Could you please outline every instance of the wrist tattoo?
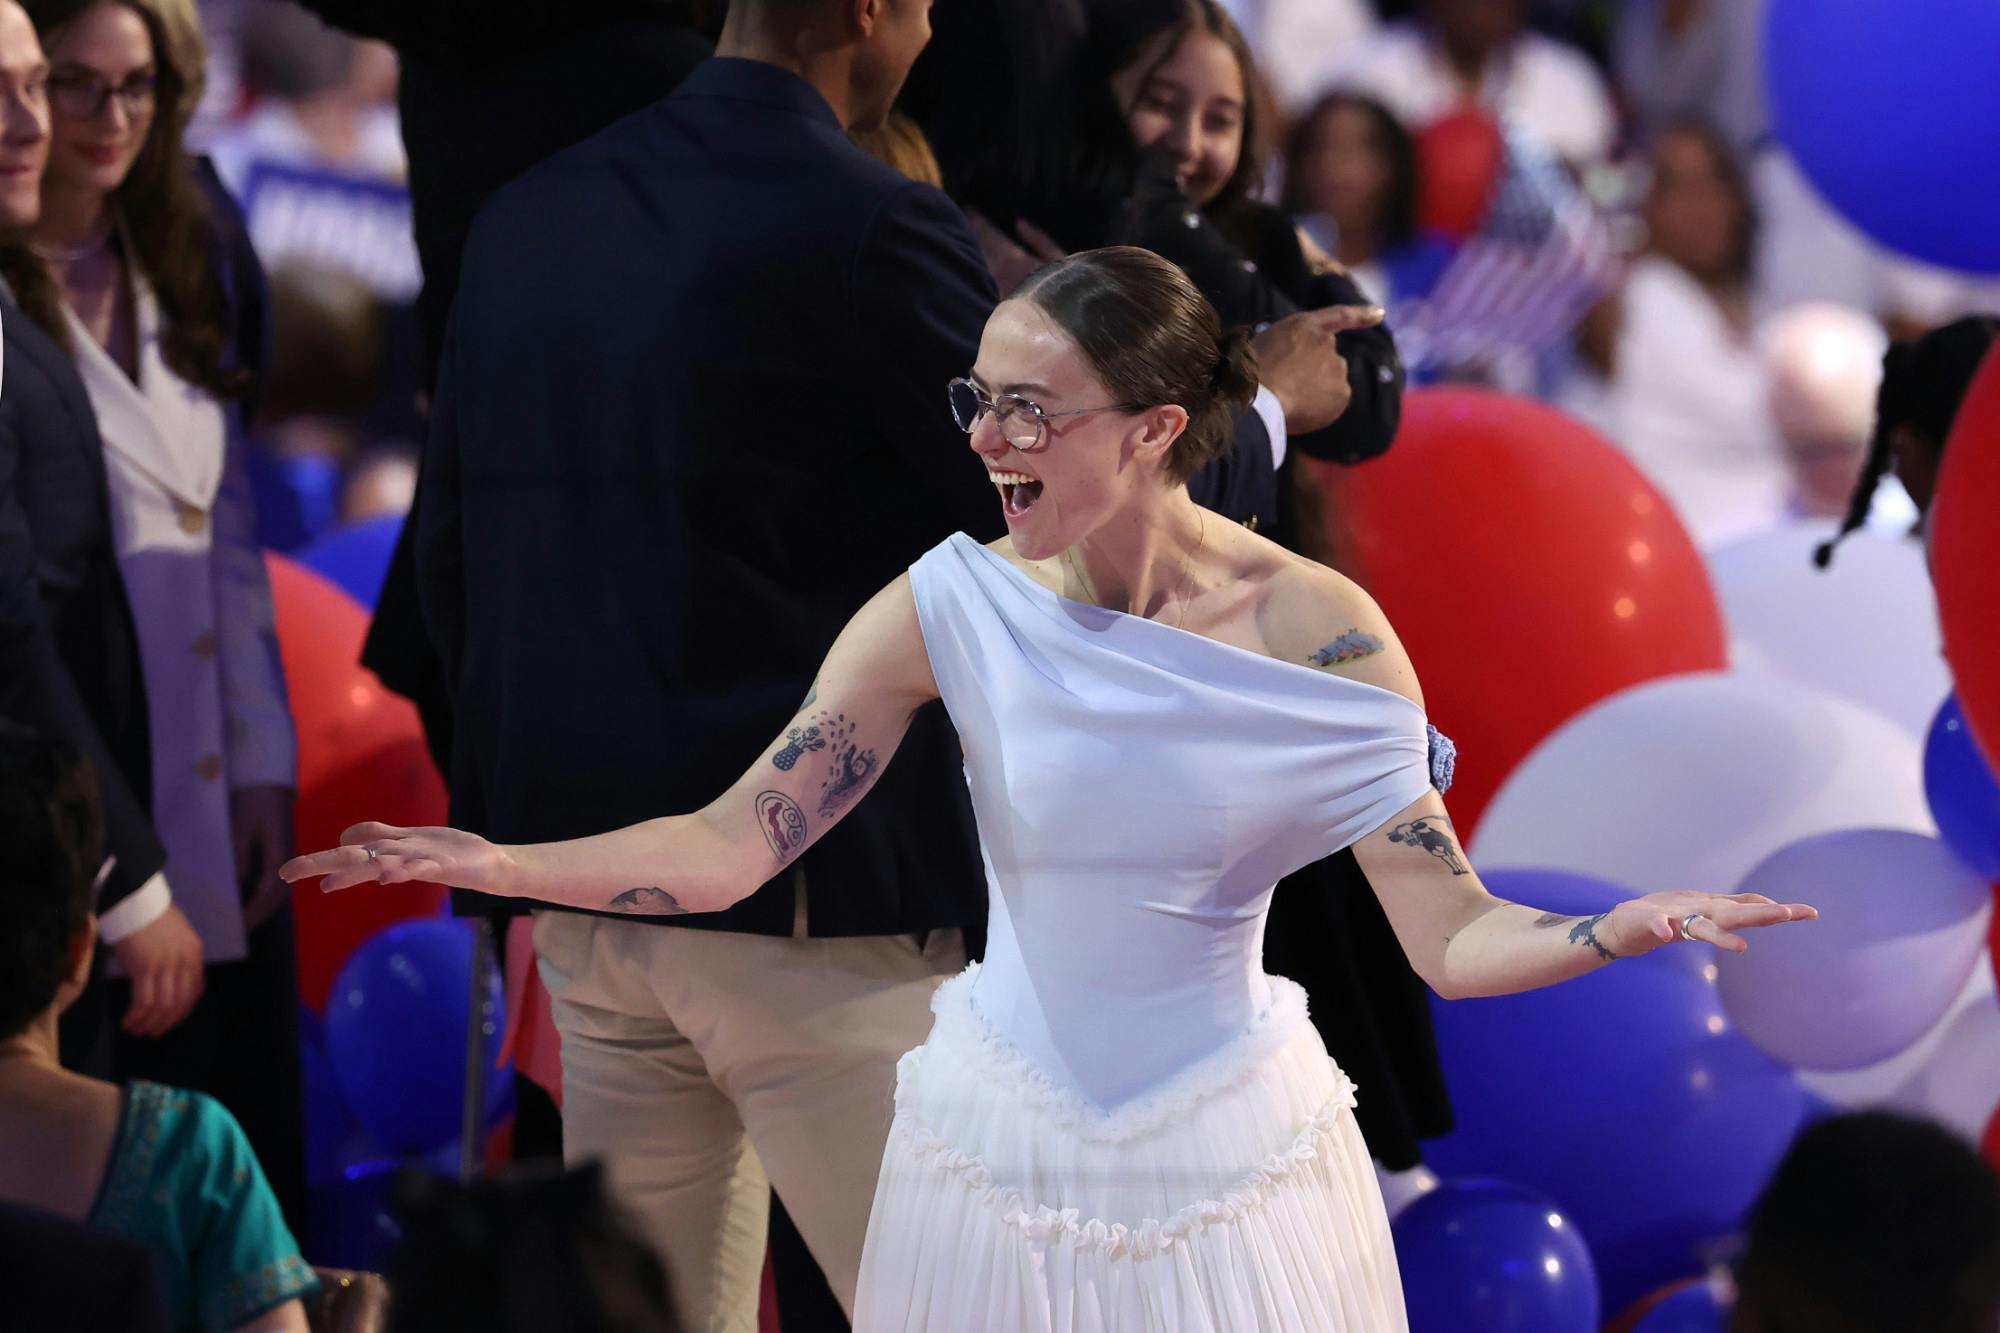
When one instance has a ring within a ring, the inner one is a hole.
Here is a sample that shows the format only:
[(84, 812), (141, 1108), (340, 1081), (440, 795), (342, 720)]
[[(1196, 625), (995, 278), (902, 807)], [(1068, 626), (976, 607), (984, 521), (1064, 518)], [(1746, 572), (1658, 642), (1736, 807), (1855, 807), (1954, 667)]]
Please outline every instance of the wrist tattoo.
[(1390, 842), (1417, 848), (1444, 862), (1454, 876), (1462, 876), (1471, 873), (1458, 847), (1447, 818), (1426, 816), (1400, 825), (1391, 830), (1387, 835)]
[(758, 824), (781, 866), (788, 863), (804, 848), (808, 838), (808, 825), (803, 811), (791, 798), (778, 791), (764, 791), (756, 797), (755, 806)]
[(1307, 656), (1306, 661), (1309, 665), (1322, 668), (1347, 665), (1383, 651), (1384, 645), (1379, 638), (1354, 628)]
[(688, 910), (680, 904), (672, 894), (658, 887), (635, 887), (617, 895), (607, 905), (609, 910), (625, 913), (671, 915), (687, 914)]
[(1620, 957), (1607, 947), (1596, 937), (1596, 925), (1605, 919), (1610, 913), (1603, 912), (1576, 921), (1569, 933), (1569, 941), (1573, 944), (1582, 944), (1592, 948), (1604, 961), (1615, 961)]

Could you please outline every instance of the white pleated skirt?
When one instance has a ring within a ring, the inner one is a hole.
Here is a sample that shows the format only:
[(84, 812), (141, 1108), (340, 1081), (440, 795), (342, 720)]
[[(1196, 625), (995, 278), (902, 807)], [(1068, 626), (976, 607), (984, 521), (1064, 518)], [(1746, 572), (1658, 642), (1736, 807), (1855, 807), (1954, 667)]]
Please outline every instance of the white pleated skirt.
[(1353, 1116), (1354, 1086), (1328, 1057), (1296, 984), (1274, 977), (1272, 1008), (1237, 1040), (1142, 1098), (1106, 1114), (1051, 1080), (987, 1025), (970, 1002), (976, 966), (938, 989), (933, 1032), (899, 1063), (895, 1116), (877, 1189), (860, 1272), (854, 1327), (860, 1333), (1402, 1333), (1408, 1328), (1389, 1226), (1369, 1156)]

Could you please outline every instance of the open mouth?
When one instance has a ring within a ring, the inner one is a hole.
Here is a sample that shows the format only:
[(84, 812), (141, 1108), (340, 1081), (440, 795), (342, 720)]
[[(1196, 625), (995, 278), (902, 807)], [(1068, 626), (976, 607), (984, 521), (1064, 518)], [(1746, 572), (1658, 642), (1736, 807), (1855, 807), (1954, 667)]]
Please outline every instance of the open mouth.
[(1022, 517), (1032, 508), (1042, 495), (1043, 483), (1024, 474), (1010, 472), (992, 471), (989, 475), (994, 484), (1000, 489), (1005, 514), (1009, 519)]

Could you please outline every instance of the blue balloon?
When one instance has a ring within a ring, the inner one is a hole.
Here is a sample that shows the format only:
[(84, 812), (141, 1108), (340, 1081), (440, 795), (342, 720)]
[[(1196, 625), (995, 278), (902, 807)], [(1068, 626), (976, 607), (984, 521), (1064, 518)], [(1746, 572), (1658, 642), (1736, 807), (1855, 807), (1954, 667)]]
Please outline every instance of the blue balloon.
[(303, 1248), (319, 1266), (382, 1272), (390, 1255), (403, 1236), (402, 1224), (390, 1203), (392, 1183), (403, 1164), (393, 1161), (376, 1161), (351, 1166), (330, 1180), (309, 1187), (307, 1197), (306, 1235)]
[(1729, 1323), (1732, 1307), (1724, 1301), (1716, 1283), (1700, 1281), (1683, 1288), (1652, 1308), (1633, 1326), (1632, 1333), (1724, 1333)]
[[(1553, 987), (1511, 996), (1434, 1004), (1436, 1037), (1459, 1128), (1426, 1147), (1426, 1162), (1441, 1175), (1487, 1175), (1514, 1181), (1553, 1199), (1589, 1237), (1607, 1308), (1617, 1310), (1702, 1266), (1710, 1242), (1734, 1232), (1801, 1122), (1808, 1096), (1791, 1073), (1732, 1029), (1703, 950), (1671, 945)], [(1484, 877), (1495, 895), (1534, 906), (1561, 905), (1568, 886), (1543, 871), (1496, 871)], [(1698, 1159), (1708, 1164), (1701, 1170), (1679, 1168)]]
[(1444, 1182), (1409, 1205), (1392, 1226), (1412, 1333), (1594, 1333), (1602, 1309), (1591, 1255), (1583, 1237), (1554, 1204), (1535, 1193), (1504, 1182), (1474, 1179)]
[(301, 1014), (301, 1044), (306, 1180), (312, 1186), (335, 1179), (353, 1160), (348, 1146), (358, 1126), (345, 1102), (326, 1050), (319, 1020), (307, 1010)]
[(333, 530), (317, 538), (296, 553), (297, 560), (336, 583), (368, 609), (374, 609), (404, 522), (401, 516), (385, 515)]
[(1820, 193), (1859, 228), (1894, 249), (1947, 267), (2000, 273), (2000, 85), (2000, 4), (1976, 0), (1771, 0), (1765, 28), (1764, 67), (1773, 131)]
[[(328, 1051), (345, 1100), (367, 1132), (391, 1152), (421, 1153), (459, 1137), (465, 1086), (465, 1057), (469, 991), (474, 946), (473, 925), (460, 919), (418, 918), (394, 924), (362, 943), (338, 974), (328, 1000), (325, 1022)], [(487, 977), (493, 1016), (484, 1040), (489, 1072), (484, 1119), (511, 1093), (510, 1070), (493, 1068), (505, 1024), (498, 970)]]
[(1924, 756), (1924, 779), (1926, 796), (1944, 842), (1958, 858), (1985, 880), (2000, 880), (2000, 783), (1973, 738), (1955, 694), (1946, 699), (1930, 728)]

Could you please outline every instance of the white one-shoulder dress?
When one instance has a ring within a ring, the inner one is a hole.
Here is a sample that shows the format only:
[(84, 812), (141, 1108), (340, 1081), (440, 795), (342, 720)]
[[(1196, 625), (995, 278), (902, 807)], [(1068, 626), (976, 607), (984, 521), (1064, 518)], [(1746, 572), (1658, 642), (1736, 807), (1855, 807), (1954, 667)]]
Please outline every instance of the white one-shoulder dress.
[(1328, 1057), (1296, 984), (1262, 973), (1262, 936), (1271, 890), (1279, 878), (1376, 830), (1430, 787), (1426, 717), (1402, 695), (1059, 596), (962, 534), (929, 552), (911, 569), (916, 605), (937, 684), (963, 741), (992, 900), (987, 959), (938, 989), (929, 1039), (904, 1057), (859, 1280), (856, 1333), (1126, 1333), (1394, 1333), (1407, 1325), (1386, 1214), (1353, 1110), (1357, 1090)]

